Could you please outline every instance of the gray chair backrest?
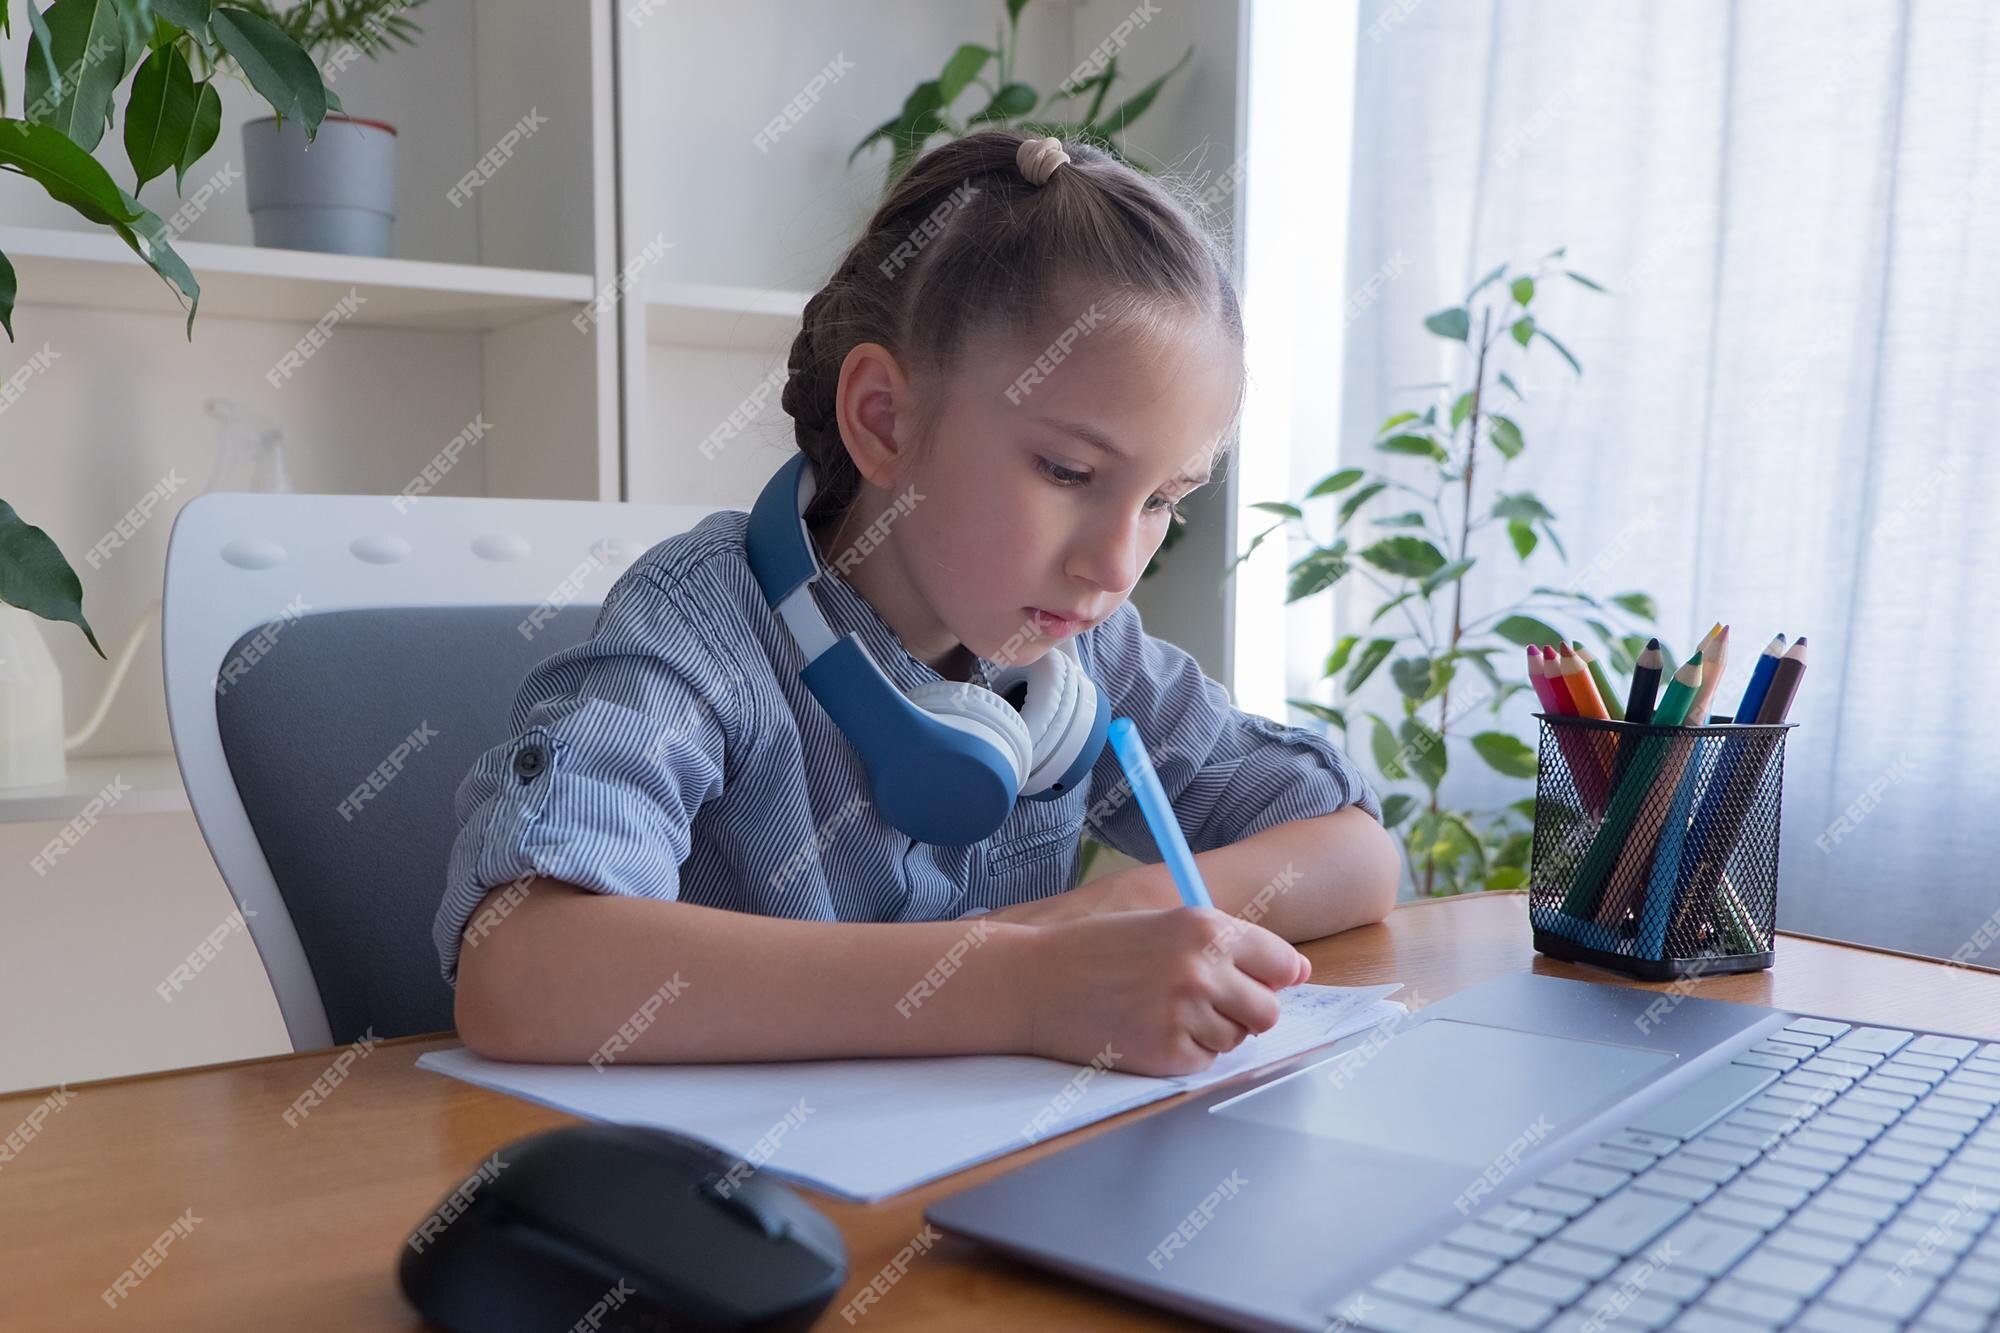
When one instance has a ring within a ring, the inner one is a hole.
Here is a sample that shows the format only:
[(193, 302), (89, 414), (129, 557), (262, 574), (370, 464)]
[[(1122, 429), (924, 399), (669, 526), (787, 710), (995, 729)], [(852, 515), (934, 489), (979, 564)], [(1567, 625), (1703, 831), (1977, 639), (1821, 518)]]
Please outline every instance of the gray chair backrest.
[[(589, 636), (600, 608), (594, 603), (563, 606), (529, 640), (518, 629), (534, 607), (501, 605), (352, 609), (304, 615), (285, 629), (280, 650), (264, 655), (216, 698), (217, 722), (230, 774), (304, 949), (336, 1044), (453, 1028), (452, 992), (442, 981), (430, 935), (457, 826), (453, 795), (480, 752), (511, 737), (510, 709), (522, 680), (534, 663)], [(245, 633), (225, 657), (235, 658), (255, 635)]]

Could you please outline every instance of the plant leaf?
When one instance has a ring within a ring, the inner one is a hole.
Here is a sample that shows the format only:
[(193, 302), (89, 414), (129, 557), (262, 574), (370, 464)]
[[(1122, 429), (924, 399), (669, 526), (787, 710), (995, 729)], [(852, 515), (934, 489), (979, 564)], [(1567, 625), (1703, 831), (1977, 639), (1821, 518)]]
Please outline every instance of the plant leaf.
[(1365, 475), (1365, 470), (1358, 468), (1348, 468), (1333, 472), (1312, 487), (1307, 493), (1306, 498), (1316, 498), (1343, 490), (1361, 480)]
[(1287, 703), (1317, 719), (1338, 727), (1345, 732), (1347, 724), (1344, 711), (1311, 701), (1298, 699), (1288, 699)]
[(1286, 600), (1288, 604), (1322, 591), (1339, 581), (1352, 567), (1341, 549), (1321, 547), (1314, 550), (1293, 565)]
[(1426, 577), (1420, 586), (1423, 595), (1429, 596), (1435, 593), (1441, 588), (1461, 578), (1476, 562), (1476, 558), (1468, 558), (1447, 564)]
[(1402, 527), (1415, 528), (1424, 528), (1427, 521), (1421, 511), (1408, 511), (1403, 514), (1373, 519), (1372, 521), (1376, 526), (1392, 528)]
[(219, 134), (221, 119), (221, 99), (212, 79), (197, 84), (195, 109), (179, 159), (175, 164), (177, 194), (184, 193), (186, 172), (214, 146)]
[(1495, 448), (1506, 458), (1511, 460), (1519, 455), (1525, 446), (1518, 425), (1510, 417), (1494, 413), (1488, 418), (1491, 423), (1490, 438)]
[(1371, 713), (1371, 751), (1383, 776), (1393, 781), (1405, 780), (1411, 775), (1398, 763), (1399, 748), (1395, 735), (1386, 722), (1379, 716)]
[(1032, 112), (1038, 99), (1034, 88), (1028, 84), (1016, 82), (1003, 85), (987, 106), (967, 121), (967, 128), (994, 121), (1003, 121)]
[(1420, 701), (1430, 692), (1433, 676), (1433, 664), (1427, 656), (1412, 656), (1398, 659), (1390, 665), (1391, 678), (1400, 692), (1408, 698)]
[(1406, 793), (1392, 793), (1382, 799), (1384, 828), (1394, 829), (1418, 806), (1416, 798)]
[[(24, 109), (32, 120), (55, 127), (86, 153), (96, 147), (109, 120), (113, 94), (127, 71), (125, 25), (112, 0), (58, 0), (43, 14), (30, 39), (31, 49), (24, 84)], [(38, 61), (33, 48), (41, 47), (44, 31), (50, 35), (47, 51)], [(48, 74), (51, 64), (61, 69), (60, 92)]]
[(996, 54), (991, 48), (974, 42), (960, 45), (944, 65), (938, 81), (940, 106), (948, 108)]
[(1536, 331), (1535, 319), (1531, 316), (1524, 316), (1512, 325), (1510, 331), (1513, 338), (1521, 347), (1526, 348), (1530, 343)]
[(1435, 793), (1447, 770), (1447, 758), (1442, 736), (1417, 718), (1406, 718), (1401, 725), (1400, 734), (1404, 744), (1403, 753), (1407, 767)]
[(1450, 411), (1450, 419), (1451, 425), (1454, 430), (1461, 425), (1470, 413), (1473, 401), (1473, 395), (1469, 390), (1460, 394), (1453, 404)]
[(1377, 623), (1392, 611), (1418, 594), (1414, 588), (1403, 592), (1385, 602), (1370, 616), (1370, 625)]
[(105, 656), (81, 608), (82, 584), (56, 544), (43, 529), (25, 522), (8, 503), (0, 500), (0, 600), (51, 621), (72, 622), (80, 628), (93, 649)]
[(1607, 292), (1607, 289), (1595, 281), (1580, 273), (1572, 270), (1565, 270), (1566, 276), (1589, 289), (1601, 292)]
[(1507, 534), (1520, 560), (1525, 561), (1535, 548), (1538, 539), (1532, 527), (1517, 520), (1510, 520), (1507, 525)]
[(1398, 434), (1376, 443), (1375, 447), (1384, 452), (1403, 455), (1425, 457), (1440, 461), (1448, 456), (1442, 446), (1429, 436), (1413, 434)]
[(123, 142), (136, 178), (135, 190), (142, 189), (148, 180), (178, 167), (183, 158), (191, 135), (200, 98), (186, 58), (178, 46), (171, 45), (148, 54), (134, 76), (126, 109)]
[(1506, 617), (1493, 626), (1494, 633), (1514, 644), (1524, 646), (1535, 644), (1554, 644), (1568, 641), (1564, 636), (1546, 623), (1533, 617), (1517, 614)]
[(1507, 776), (1519, 778), (1533, 778), (1537, 769), (1536, 752), (1516, 737), (1504, 732), (1490, 731), (1477, 734), (1472, 739), (1472, 747), (1493, 769)]
[(280, 27), (248, 10), (232, 6), (216, 6), (211, 13), (210, 30), (218, 44), (237, 63), (254, 88), (267, 101), (280, 118), (296, 118), (302, 123), (309, 144), (315, 136), (326, 111), (326, 88), (312, 57)]
[(1388, 433), (1396, 427), (1408, 422), (1419, 419), (1420, 414), (1414, 411), (1404, 411), (1392, 415), (1385, 420), (1375, 433), (1379, 435)]
[(1353, 648), (1359, 640), (1357, 635), (1350, 634), (1342, 637), (1328, 657), (1324, 666), (1323, 675), (1330, 677), (1334, 676), (1346, 665)]
[(1516, 303), (1525, 307), (1532, 301), (1535, 291), (1535, 283), (1533, 278), (1529, 276), (1522, 276), (1515, 279), (1511, 285), (1511, 295)]
[(1279, 515), (1284, 517), (1296, 519), (1304, 517), (1301, 510), (1297, 506), (1283, 502), (1258, 502), (1251, 505), (1251, 508)]
[(1454, 307), (1425, 317), (1424, 324), (1429, 331), (1439, 336), (1464, 342), (1468, 340), (1470, 323), (1468, 311), (1462, 307)]
[(1581, 368), (1576, 359), (1564, 345), (1553, 336), (1538, 328), (1533, 331), (1550, 344), (1568, 363), (1574, 372), (1581, 375)]
[(1634, 615), (1648, 621), (1656, 621), (1658, 612), (1653, 598), (1644, 592), (1634, 591), (1613, 595), (1609, 601)]
[(1340, 506), (1338, 517), (1338, 526), (1345, 526), (1366, 503), (1388, 487), (1385, 482), (1375, 481), (1361, 487), (1352, 493)]
[(1360, 558), (1391, 574), (1419, 579), (1435, 572), (1446, 564), (1446, 559), (1436, 546), (1425, 539), (1411, 536), (1396, 536), (1379, 541), (1359, 551)]
[(0, 251), (0, 327), (4, 327), (10, 342), (14, 337), (11, 321), (13, 308), (17, 295), (17, 283), (15, 271), (4, 253)]
[[(1195, 49), (1191, 44), (1178, 62), (1171, 68), (1155, 79), (1100, 120), (1093, 109), (1090, 122), (1094, 129), (1108, 136), (1120, 135), (1149, 108), (1167, 81), (1184, 67), (1193, 58)], [(1108, 86), (1108, 82), (1099, 92), (1100, 98)]]
[(1497, 518), (1527, 522), (1546, 521), (1556, 517), (1537, 497), (1528, 491), (1512, 494), (1502, 494), (1496, 497), (1492, 510), (1493, 515)]
[(1485, 890), (1490, 891), (1508, 891), (1521, 889), (1528, 881), (1528, 873), (1525, 867), (1518, 865), (1497, 865), (1488, 872), (1485, 881)]
[(1354, 694), (1388, 656), (1393, 649), (1396, 641), (1392, 639), (1379, 638), (1369, 640), (1351, 669), (1344, 687), (1347, 694)]
[(1480, 291), (1504, 275), (1508, 266), (1506, 263), (1502, 263), (1484, 276), (1468, 291), (1464, 303), (1469, 306), (1473, 297)]

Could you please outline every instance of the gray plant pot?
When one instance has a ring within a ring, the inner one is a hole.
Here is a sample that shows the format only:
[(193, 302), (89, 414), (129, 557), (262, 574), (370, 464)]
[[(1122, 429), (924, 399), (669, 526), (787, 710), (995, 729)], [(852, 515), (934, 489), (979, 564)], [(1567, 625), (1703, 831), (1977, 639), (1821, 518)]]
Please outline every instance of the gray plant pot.
[(395, 206), (395, 128), (385, 123), (329, 112), (309, 146), (300, 121), (266, 116), (243, 123), (247, 198), (256, 246), (385, 257), (391, 255)]

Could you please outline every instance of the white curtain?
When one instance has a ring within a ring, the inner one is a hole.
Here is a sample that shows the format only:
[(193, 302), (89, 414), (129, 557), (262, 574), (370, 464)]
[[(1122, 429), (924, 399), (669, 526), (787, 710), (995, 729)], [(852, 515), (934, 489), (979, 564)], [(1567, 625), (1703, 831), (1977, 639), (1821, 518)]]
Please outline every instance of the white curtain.
[[(1385, 414), (1422, 398), (1394, 387), (1448, 377), (1464, 351), (1423, 331), (1423, 315), (1454, 303), (1490, 267), (1567, 246), (1569, 263), (1613, 289), (1606, 297), (1565, 281), (1543, 288), (1534, 307), (1584, 365), (1579, 379), (1541, 342), (1514, 372), (1529, 400), (1515, 412), (1529, 443), (1507, 486), (1536, 492), (1557, 515), (1570, 565), (1543, 549), (1524, 570), (1499, 539), (1467, 581), (1477, 607), (1591, 570), (1583, 585), (1600, 595), (1641, 588), (1658, 598), (1661, 631), (1683, 658), (1713, 621), (1732, 624), (1732, 669), (1717, 701), (1732, 710), (1752, 658), (1775, 631), (1811, 640), (1787, 758), (1779, 922), (1783, 928), (1946, 957), (2000, 964), (2000, 667), (2000, 450), (1992, 440), (2000, 386), (2000, 7), (1982, 0), (1678, 0), (1673, 5), (1556, 0), (1361, 0), (1346, 291), (1326, 294), (1327, 320), (1383, 280), (1347, 330), (1340, 438), (1300, 440), (1296, 475), (1388, 460), (1369, 445)], [(1455, 747), (1447, 795), (1492, 806), (1527, 793)], [(1358, 588), (1337, 597), (1336, 630), (1356, 629), (1371, 607)], [(1326, 685), (1295, 671), (1290, 693), (1327, 699)], [(1514, 701), (1508, 724), (1533, 742), (1527, 702)]]

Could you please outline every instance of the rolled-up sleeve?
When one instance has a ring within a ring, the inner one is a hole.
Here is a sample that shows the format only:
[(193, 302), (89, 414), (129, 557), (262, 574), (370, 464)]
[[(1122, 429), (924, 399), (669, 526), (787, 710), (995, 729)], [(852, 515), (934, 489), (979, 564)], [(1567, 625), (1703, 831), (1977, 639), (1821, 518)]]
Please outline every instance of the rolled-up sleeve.
[(470, 920), (488, 891), (543, 874), (595, 892), (665, 899), (679, 896), (679, 868), (690, 850), (690, 825), (703, 803), (722, 791), (730, 737), (740, 735), (731, 682), (740, 680), (648, 570), (635, 566), (612, 587), (589, 640), (555, 653), (531, 669), (516, 696), (511, 716), (512, 738), (482, 753), (456, 791), (454, 806), (459, 825), (432, 934), (445, 981), (454, 986), (461, 944), (470, 923), (476, 940), (489, 923)]
[[(1380, 800), (1356, 764), (1342, 751), (1317, 733), (1234, 708), (1221, 684), (1206, 676), (1188, 653), (1145, 633), (1138, 611), (1128, 603), (1089, 634), (1091, 672), (1108, 696), (1114, 713), (1134, 722), (1193, 851), (1202, 852), (1234, 843), (1275, 825), (1358, 806), (1380, 820)], [(1161, 859), (1114, 753), (1108, 747), (1094, 767), (1087, 818), (1092, 835), (1140, 861)]]

